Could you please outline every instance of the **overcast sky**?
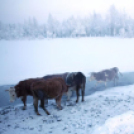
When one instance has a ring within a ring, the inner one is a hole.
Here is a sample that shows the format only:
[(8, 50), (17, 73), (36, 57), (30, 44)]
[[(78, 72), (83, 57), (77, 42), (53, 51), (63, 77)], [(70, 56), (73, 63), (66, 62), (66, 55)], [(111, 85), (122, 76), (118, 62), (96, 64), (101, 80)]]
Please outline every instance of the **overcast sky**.
[(61, 20), (67, 18), (72, 15), (77, 16), (84, 16), (94, 11), (101, 13), (106, 13), (106, 12), (110, 6), (110, 5), (114, 4), (117, 9), (121, 10), (125, 9), (125, 11), (129, 14), (134, 17), (134, 0), (0, 0), (0, 21), (8, 23), (21, 22), (25, 20), (23, 19), (27, 19), (30, 17), (35, 17), (39, 22), (43, 22), (46, 21), (48, 14), (50, 13), (56, 18)]

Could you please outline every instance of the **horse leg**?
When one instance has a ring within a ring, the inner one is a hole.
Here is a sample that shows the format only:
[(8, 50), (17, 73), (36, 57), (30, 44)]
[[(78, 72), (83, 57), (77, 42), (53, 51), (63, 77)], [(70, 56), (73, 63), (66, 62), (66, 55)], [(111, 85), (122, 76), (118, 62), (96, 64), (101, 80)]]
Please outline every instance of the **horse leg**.
[(114, 86), (116, 86), (116, 79), (114, 77)]
[(82, 103), (84, 101), (85, 91), (85, 85), (83, 85), (81, 89), (82, 99)]
[(76, 91), (77, 97), (76, 103), (78, 103), (79, 99), (79, 94), (80, 96), (79, 91), (79, 87), (76, 87)]
[(44, 105), (44, 99), (41, 99), (40, 102), (40, 107), (42, 107), (43, 109)]
[(26, 104), (27, 96), (23, 96), (22, 99), (21, 99), (24, 105), (23, 110), (26, 110)]
[[(47, 110), (44, 105), (44, 100), (46, 99), (41, 99), (41, 106), (43, 110), (48, 114), (46, 115), (50, 115), (50, 114)], [(48, 100), (48, 99), (47, 98), (47, 100)]]
[(42, 104), (46, 105), (44, 104), (48, 105), (48, 99), (44, 99), (45, 102), (43, 103), (42, 99), (41, 101), (40, 99), (40, 105), (38, 106), (42, 107), (44, 105)]
[(62, 110), (61, 101), (62, 95), (56, 98), (56, 102), (58, 109)]
[(40, 113), (38, 111), (38, 98), (34, 97), (34, 106), (35, 112), (38, 114), (36, 115), (40, 115)]
[(107, 83), (105, 81), (105, 87), (107, 87)]

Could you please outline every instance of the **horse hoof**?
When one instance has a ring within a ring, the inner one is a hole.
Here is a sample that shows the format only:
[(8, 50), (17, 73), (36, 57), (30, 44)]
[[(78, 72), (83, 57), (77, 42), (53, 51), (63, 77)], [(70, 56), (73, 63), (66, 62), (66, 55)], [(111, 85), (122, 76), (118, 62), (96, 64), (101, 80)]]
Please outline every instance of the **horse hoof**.
[(57, 108), (60, 110), (62, 110), (63, 109), (61, 105), (60, 107)]
[(26, 107), (23, 107), (22, 110), (26, 110)]
[(42, 115), (39, 113), (37, 113), (37, 115)]
[(40, 105), (39, 106), (39, 107), (44, 109), (44, 106)]
[(47, 115), (50, 115), (49, 111), (48, 113), (47, 111)]

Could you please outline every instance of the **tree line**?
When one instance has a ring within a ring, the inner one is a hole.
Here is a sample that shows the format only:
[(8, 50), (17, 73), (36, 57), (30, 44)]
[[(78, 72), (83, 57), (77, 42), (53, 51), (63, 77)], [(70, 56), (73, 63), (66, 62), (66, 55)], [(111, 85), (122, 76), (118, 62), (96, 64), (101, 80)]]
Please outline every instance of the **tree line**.
[(107, 12), (108, 13), (104, 16), (98, 13), (94, 12), (82, 18), (78, 17), (74, 17), (72, 16), (67, 19), (62, 21), (62, 22), (57, 20), (50, 14), (48, 17), (47, 21), (42, 24), (38, 24), (38, 21), (34, 18), (30, 18), (22, 23), (9, 24), (5, 24), (0, 21), (0, 40), (4, 39), (8, 40), (13, 39), (23, 39), (27, 38), (31, 39), (38, 38), (42, 39), (45, 38), (58, 38), (79, 37), (103, 37), (107, 36), (114, 37), (130, 37), (128, 38), (134, 37), (134, 19), (129, 16), (125, 11), (119, 11), (114, 7), (116, 6), (112, 5)]

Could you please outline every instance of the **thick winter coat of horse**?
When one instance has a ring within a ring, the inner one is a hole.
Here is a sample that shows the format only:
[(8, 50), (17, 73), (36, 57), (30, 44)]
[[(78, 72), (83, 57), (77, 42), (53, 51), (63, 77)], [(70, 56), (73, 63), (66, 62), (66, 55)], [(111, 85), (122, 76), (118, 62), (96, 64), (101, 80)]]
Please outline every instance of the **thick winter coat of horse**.
[[(31, 90), (33, 94), (34, 101), (34, 105), (35, 111), (37, 114), (38, 115), (40, 115), (38, 111), (38, 100), (41, 100), (41, 102), (44, 102), (45, 99), (55, 99), (56, 101), (57, 106), (60, 110), (62, 109), (61, 104), (61, 100), (63, 93), (67, 92), (67, 87), (65, 81), (61, 78), (55, 77), (57, 78), (50, 78), (46, 80), (37, 81), (32, 84), (31, 86)], [(42, 103), (41, 107), (43, 108), (48, 115), (50, 114), (45, 107), (43, 103)]]
[[(21, 97), (22, 101), (24, 105), (23, 109), (26, 109), (26, 104), (27, 96), (32, 96), (32, 94), (30, 88), (31, 84), (36, 81), (45, 80), (50, 79), (48, 78), (53, 78), (58, 77), (63, 78), (66, 83), (66, 85), (68, 88), (68, 92), (64, 93), (67, 95), (67, 99), (70, 100), (70, 96), (72, 95), (72, 91), (70, 90), (76, 90), (77, 94), (77, 101), (75, 102), (78, 102), (78, 97), (79, 93), (78, 92), (81, 87), (83, 99), (81, 100), (84, 100), (84, 95), (85, 87), (86, 77), (80, 72), (76, 72), (74, 73), (66, 73), (50, 75), (45, 76), (42, 78), (32, 78), (21, 81), (14, 87), (9, 87), (11, 88), (5, 91), (9, 91), (10, 100), (11, 102), (16, 101), (14, 100), (18, 97)], [(41, 103), (43, 103), (42, 101)]]
[(42, 77), (46, 80), (50, 78), (53, 78), (58, 77), (63, 78), (65, 82), (67, 87), (68, 87), (67, 98), (68, 96), (67, 100), (70, 100), (70, 96), (72, 95), (72, 90), (75, 90), (76, 92), (77, 98), (76, 102), (78, 102), (79, 98), (79, 91), (81, 88), (82, 100), (83, 101), (84, 101), (84, 97), (85, 89), (86, 79), (85, 75), (81, 72), (74, 72), (70, 73), (66, 72), (68, 73), (57, 74), (49, 75)]

